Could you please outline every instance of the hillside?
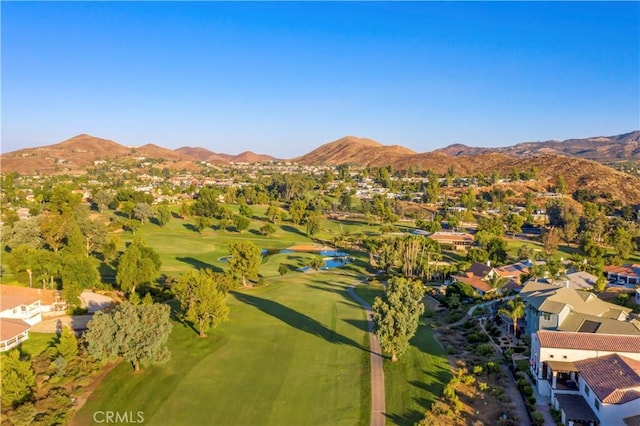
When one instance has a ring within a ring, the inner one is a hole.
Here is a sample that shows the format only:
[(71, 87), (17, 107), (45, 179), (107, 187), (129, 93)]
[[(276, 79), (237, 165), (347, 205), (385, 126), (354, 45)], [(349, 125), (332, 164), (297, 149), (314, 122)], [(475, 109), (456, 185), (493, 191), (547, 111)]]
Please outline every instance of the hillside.
[(226, 154), (220, 154), (216, 153), (204, 148), (196, 147), (182, 147), (175, 150), (177, 152), (182, 153), (188, 156), (197, 160), (202, 161), (208, 162), (214, 164), (225, 164), (231, 160), (234, 156)]
[(391, 163), (403, 157), (415, 154), (415, 152), (407, 148), (401, 146), (395, 145), (386, 146), (370, 139), (356, 137), (354, 136), (348, 136), (326, 144), (325, 144), (302, 156), (290, 160), (290, 161), (308, 165), (313, 164), (338, 165), (341, 164), (357, 164), (368, 165), (383, 162), (387, 164)]
[(562, 141), (526, 142), (507, 147), (491, 148), (470, 147), (463, 144), (455, 144), (435, 151), (454, 156), (472, 156), (487, 152), (495, 152), (520, 158), (543, 154), (563, 155), (605, 162), (634, 159), (640, 159), (640, 130), (613, 136), (603, 136), (580, 139), (570, 139)]
[(251, 151), (246, 151), (233, 157), (229, 160), (230, 162), (243, 163), (254, 163), (263, 162), (278, 161), (277, 159), (271, 156), (262, 154), (257, 154)]

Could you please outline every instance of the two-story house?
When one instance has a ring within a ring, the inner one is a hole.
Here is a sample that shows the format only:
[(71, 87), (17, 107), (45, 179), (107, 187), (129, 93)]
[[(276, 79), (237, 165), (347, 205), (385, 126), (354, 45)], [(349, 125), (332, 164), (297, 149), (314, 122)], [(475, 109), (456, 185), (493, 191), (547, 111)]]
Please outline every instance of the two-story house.
[(640, 336), (610, 335), (552, 331), (541, 330), (533, 334), (530, 364), (532, 374), (535, 378), (538, 393), (549, 397), (552, 405), (562, 413), (563, 424), (606, 425), (624, 425), (626, 420), (640, 413)]
[(631, 321), (630, 313), (631, 309), (603, 301), (592, 293), (571, 288), (536, 282), (529, 282), (522, 288), (520, 295), (525, 305), (525, 311), (526, 333), (530, 334), (540, 330), (550, 330), (575, 331), (593, 333), (626, 334), (640, 334), (640, 324), (636, 321)]

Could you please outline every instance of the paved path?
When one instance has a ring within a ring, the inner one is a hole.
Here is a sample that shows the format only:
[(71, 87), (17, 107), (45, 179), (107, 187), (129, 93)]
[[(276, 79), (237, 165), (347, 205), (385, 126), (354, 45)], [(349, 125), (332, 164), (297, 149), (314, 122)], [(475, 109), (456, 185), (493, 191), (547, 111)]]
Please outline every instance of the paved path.
[(81, 315), (71, 316), (65, 315), (63, 316), (53, 317), (47, 318), (31, 327), (30, 331), (45, 333), (56, 333), (61, 326), (67, 326), (76, 331), (83, 331), (86, 329), (88, 322), (94, 317), (91, 315)]
[(366, 311), (368, 323), (370, 342), (371, 386), (371, 415), (370, 426), (384, 426), (386, 421), (385, 410), (385, 398), (384, 379), (382, 350), (379, 342), (373, 331), (373, 314), (371, 306), (363, 299), (356, 294), (352, 285), (348, 290), (349, 295), (361, 305)]

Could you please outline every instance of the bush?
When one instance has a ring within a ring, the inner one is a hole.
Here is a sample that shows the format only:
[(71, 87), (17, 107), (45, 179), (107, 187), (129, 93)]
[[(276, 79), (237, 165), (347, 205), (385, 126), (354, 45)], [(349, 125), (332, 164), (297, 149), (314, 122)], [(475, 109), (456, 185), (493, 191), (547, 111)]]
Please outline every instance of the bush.
[(477, 332), (479, 333), (472, 333), (467, 336), (467, 340), (471, 343), (484, 343), (489, 341), (489, 337), (485, 334), (481, 332)]
[(489, 389), (489, 385), (485, 382), (478, 382), (478, 387), (480, 391), (487, 391)]
[(74, 308), (69, 308), (66, 310), (66, 314), (69, 315), (83, 315), (88, 313), (88, 309), (84, 308), (76, 307), (72, 307)]
[(543, 426), (544, 424), (544, 416), (539, 411), (535, 411), (531, 414), (532, 424), (532, 425), (537, 426)]
[(527, 385), (523, 387), (523, 393), (527, 398), (532, 397), (533, 393), (533, 389), (532, 388), (530, 385)]
[(475, 365), (473, 369), (473, 373), (477, 375), (481, 375), (483, 372), (483, 367), (479, 365)]
[(476, 379), (475, 378), (473, 375), (466, 374), (461, 377), (461, 382), (466, 385), (472, 385), (474, 384)]
[(533, 406), (535, 405), (537, 400), (536, 399), (534, 396), (531, 396), (527, 398), (527, 403)]
[(483, 344), (478, 345), (476, 349), (476, 353), (481, 356), (487, 357), (493, 354), (493, 348), (491, 344), (485, 343), (481, 343)]

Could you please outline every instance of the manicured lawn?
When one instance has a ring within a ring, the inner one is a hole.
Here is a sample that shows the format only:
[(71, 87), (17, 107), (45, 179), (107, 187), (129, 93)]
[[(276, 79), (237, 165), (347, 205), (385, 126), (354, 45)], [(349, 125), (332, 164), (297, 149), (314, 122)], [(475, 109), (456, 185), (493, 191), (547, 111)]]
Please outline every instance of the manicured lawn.
[[(442, 393), (444, 386), (451, 378), (451, 370), (444, 352), (438, 342), (434, 339), (432, 331), (422, 322), (415, 335), (411, 340), (411, 344), (406, 353), (402, 355), (397, 363), (391, 363), (389, 359), (385, 359), (384, 364), (387, 423), (400, 425), (413, 424), (422, 419), (433, 403)], [(355, 291), (370, 303), (383, 292), (383, 286), (358, 286)]]
[(32, 357), (36, 356), (43, 352), (46, 348), (50, 346), (56, 338), (55, 334), (46, 333), (39, 333), (29, 332), (29, 336), (27, 340), (21, 344), (21, 351), (28, 354)]
[(134, 376), (129, 365), (122, 363), (105, 379), (75, 419), (74, 424), (88, 424), (95, 410), (143, 411), (145, 423), (175, 425), (198, 424), (247, 425), (342, 424), (368, 424), (370, 415), (370, 386), (368, 340), (363, 310), (347, 296), (346, 287), (355, 282), (355, 278), (325, 271), (316, 273), (290, 273), (280, 283), (273, 279), (268, 286), (235, 293), (230, 297), (231, 318), (204, 339), (198, 338), (193, 330), (181, 324), (175, 324), (169, 343), (173, 358), (165, 365), (152, 367)]

